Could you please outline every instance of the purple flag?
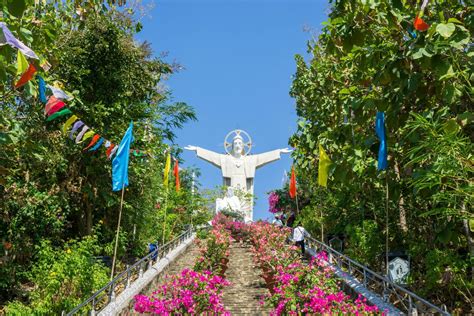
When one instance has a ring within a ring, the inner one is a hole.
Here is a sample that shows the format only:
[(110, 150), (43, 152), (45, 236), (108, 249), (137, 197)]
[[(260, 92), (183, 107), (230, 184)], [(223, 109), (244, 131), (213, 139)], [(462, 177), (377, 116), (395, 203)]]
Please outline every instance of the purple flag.
[(39, 59), (39, 58), (35, 53), (35, 52), (28, 47), (22, 42), (15, 37), (8, 28), (6, 24), (4, 22), (0, 22), (0, 27), (2, 28), (4, 37), (5, 38), (5, 42), (11, 46), (18, 49), (26, 56), (31, 57), (29, 58)]
[(74, 139), (73, 135), (75, 131), (76, 131), (85, 124), (80, 120), (76, 122), (75, 122), (71, 131), (70, 132), (69, 138), (72, 140)]

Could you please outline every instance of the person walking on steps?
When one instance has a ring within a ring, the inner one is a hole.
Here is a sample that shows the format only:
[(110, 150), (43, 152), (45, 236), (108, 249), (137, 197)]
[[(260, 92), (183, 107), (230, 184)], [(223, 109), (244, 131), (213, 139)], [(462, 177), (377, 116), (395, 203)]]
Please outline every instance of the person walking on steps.
[(273, 224), (279, 227), (282, 227), (283, 225), (283, 223), (280, 216), (275, 216), (275, 218), (272, 223)]
[(301, 224), (298, 220), (295, 224), (296, 226), (293, 230), (293, 241), (296, 243), (294, 244), (301, 247), (301, 253), (303, 257), (305, 254), (305, 237), (310, 237), (310, 235)]

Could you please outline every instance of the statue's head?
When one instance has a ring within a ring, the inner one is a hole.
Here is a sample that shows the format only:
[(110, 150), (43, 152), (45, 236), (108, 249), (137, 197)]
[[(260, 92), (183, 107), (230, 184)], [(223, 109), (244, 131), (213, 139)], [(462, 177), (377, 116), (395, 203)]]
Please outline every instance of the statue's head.
[(233, 187), (228, 187), (227, 189), (226, 196), (229, 198), (234, 196), (234, 191)]
[(241, 137), (238, 133), (233, 139), (232, 148), (234, 153), (244, 154), (244, 145), (242, 135)]

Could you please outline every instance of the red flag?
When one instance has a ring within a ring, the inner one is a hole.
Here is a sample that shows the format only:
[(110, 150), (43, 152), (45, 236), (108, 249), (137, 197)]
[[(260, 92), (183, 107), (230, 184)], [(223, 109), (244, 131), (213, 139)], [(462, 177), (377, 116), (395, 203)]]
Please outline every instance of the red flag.
[(116, 145), (112, 144), (110, 146), (106, 151), (106, 155), (109, 160), (111, 158), (111, 154), (115, 146)]
[(50, 116), (62, 109), (65, 105), (65, 103), (59, 100), (53, 105), (52, 105), (47, 113), (48, 116)]
[(61, 102), (62, 101), (58, 99), (57, 99), (54, 95), (50, 96), (45, 106), (44, 111), (44, 115), (48, 115), (46, 114), (50, 111), (52, 107)]
[(290, 183), (289, 192), (291, 198), (295, 198), (297, 193), (296, 182), (296, 178), (295, 174), (294, 167), (292, 167)]
[(173, 173), (175, 177), (176, 189), (177, 193), (178, 192), (180, 191), (180, 185), (179, 170), (179, 166), (178, 161), (179, 160), (175, 159), (175, 163)]
[(35, 73), (36, 73), (36, 69), (33, 64), (29, 64), (29, 66), (25, 73), (24, 73), (15, 85), (15, 88), (18, 88), (22, 86), (32, 79)]
[(419, 31), (426, 31), (429, 27), (429, 26), (422, 18), (417, 15), (414, 21), (414, 28)]

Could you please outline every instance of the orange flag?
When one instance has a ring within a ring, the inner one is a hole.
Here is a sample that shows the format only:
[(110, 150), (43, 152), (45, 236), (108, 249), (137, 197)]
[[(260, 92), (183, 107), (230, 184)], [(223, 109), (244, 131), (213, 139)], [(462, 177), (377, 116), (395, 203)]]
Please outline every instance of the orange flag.
[(82, 150), (85, 151), (97, 143), (97, 142), (100, 138), (100, 135), (99, 134), (95, 134), (92, 139), (90, 143)]
[(296, 182), (296, 178), (295, 174), (294, 167), (292, 167), (290, 183), (289, 192), (291, 198), (295, 198), (297, 193)]
[(30, 64), (28, 68), (15, 85), (15, 88), (18, 88), (24, 85), (33, 78), (34, 74), (36, 73), (36, 69), (33, 64)]
[(179, 192), (180, 190), (180, 185), (179, 170), (179, 166), (178, 161), (179, 160), (175, 159), (175, 163), (173, 173), (175, 177), (176, 187), (176, 191)]
[(414, 28), (419, 31), (425, 31), (429, 29), (429, 26), (421, 17), (417, 15), (414, 21)]

